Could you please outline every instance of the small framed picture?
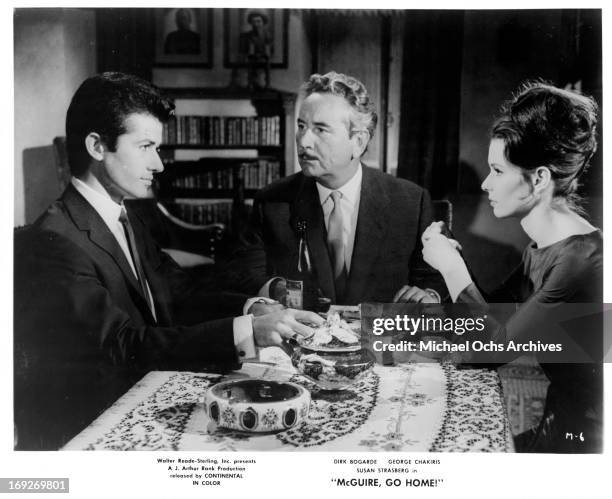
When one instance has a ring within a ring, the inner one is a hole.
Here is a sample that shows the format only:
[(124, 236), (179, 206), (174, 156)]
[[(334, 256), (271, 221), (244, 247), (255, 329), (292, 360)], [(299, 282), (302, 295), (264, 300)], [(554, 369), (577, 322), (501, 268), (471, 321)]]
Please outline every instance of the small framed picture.
[(224, 66), (229, 68), (244, 67), (255, 65), (264, 65), (270, 68), (287, 68), (288, 50), (288, 9), (225, 9), (225, 27)]
[(155, 61), (156, 66), (163, 67), (191, 67), (212, 68), (212, 9), (180, 8), (156, 9), (156, 29), (155, 36), (156, 40)]

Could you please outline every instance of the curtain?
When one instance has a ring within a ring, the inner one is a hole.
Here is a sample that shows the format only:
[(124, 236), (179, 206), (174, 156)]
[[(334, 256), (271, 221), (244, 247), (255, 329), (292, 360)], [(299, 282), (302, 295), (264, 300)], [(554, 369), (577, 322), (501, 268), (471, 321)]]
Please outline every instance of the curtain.
[(398, 168), (397, 177), (409, 179), (428, 189), (434, 199), (439, 199), (456, 190), (458, 169), (461, 72), (463, 31), (463, 13), (456, 11), (407, 11), (406, 15), (402, 81), (402, 88)]

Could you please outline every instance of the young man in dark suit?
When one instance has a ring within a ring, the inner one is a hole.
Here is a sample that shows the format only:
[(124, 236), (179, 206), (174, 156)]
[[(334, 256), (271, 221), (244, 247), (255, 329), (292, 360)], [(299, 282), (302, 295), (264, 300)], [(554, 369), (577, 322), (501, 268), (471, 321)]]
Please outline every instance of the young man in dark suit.
[(421, 289), (430, 286), (444, 289), (440, 276), (422, 261), (420, 235), (432, 220), (429, 195), (425, 190), (413, 183), (362, 165), (361, 159), (376, 128), (377, 116), (364, 84), (352, 77), (330, 71), (325, 75), (313, 74), (303, 87), (303, 99), (297, 122), (296, 143), (301, 172), (282, 179), (263, 189), (256, 195), (251, 223), (228, 269), (228, 280), (243, 292), (265, 294), (278, 299), (284, 295), (286, 278), (291, 278), (297, 264), (298, 237), (296, 228), (299, 221), (307, 221), (307, 236), (322, 293), (335, 303), (354, 304), (369, 301), (389, 302), (394, 301), (439, 302), (439, 294), (432, 289)]
[[(93, 420), (148, 371), (156, 369), (197, 370), (211, 364), (226, 369), (240, 366), (240, 361), (255, 356), (255, 347), (281, 343), (281, 338), (313, 332), (300, 322), (322, 323), (316, 314), (286, 309), (258, 316), (243, 315), (207, 322), (212, 305), (172, 259), (158, 249), (140, 218), (123, 204), (125, 199), (150, 197), (153, 176), (164, 169), (158, 154), (163, 125), (173, 111), (173, 104), (162, 97), (154, 86), (136, 77), (118, 73), (107, 73), (87, 79), (77, 90), (68, 109), (66, 123), (68, 157), (73, 179), (63, 194), (31, 227), (16, 234), (15, 271), (15, 417), (19, 449), (56, 449)], [(190, 307), (201, 312), (201, 322), (182, 325), (177, 309)]]

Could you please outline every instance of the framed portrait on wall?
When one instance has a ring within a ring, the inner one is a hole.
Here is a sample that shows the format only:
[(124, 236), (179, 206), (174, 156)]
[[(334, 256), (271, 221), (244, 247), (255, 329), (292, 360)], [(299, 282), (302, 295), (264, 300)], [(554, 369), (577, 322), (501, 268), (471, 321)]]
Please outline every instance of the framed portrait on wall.
[(161, 67), (191, 67), (212, 68), (212, 9), (182, 8), (166, 8), (156, 10), (155, 53), (155, 65)]
[(288, 50), (288, 10), (284, 9), (225, 9), (224, 16), (225, 31), (224, 56), (224, 66), (229, 68), (246, 67), (251, 65), (264, 63), (271, 68), (287, 68)]

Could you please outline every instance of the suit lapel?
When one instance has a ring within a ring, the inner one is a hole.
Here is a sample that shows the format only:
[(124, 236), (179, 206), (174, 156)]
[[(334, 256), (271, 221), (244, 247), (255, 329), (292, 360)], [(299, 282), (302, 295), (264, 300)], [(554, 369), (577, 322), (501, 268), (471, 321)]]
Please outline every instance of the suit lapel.
[[(158, 269), (161, 264), (158, 255), (151, 255), (144, 247), (140, 247), (141, 260), (147, 281), (154, 301), (157, 318), (157, 322), (161, 324), (170, 324), (172, 315), (169, 306), (171, 299), (168, 292), (167, 286)], [(151, 237), (147, 234), (148, 230), (144, 221), (136, 210), (131, 209), (133, 201), (125, 203), (136, 237), (137, 241), (145, 241), (145, 238)]]
[(90, 241), (108, 254), (115, 262), (122, 272), (126, 280), (140, 299), (139, 304), (142, 311), (146, 310), (152, 320), (151, 312), (144, 297), (143, 297), (138, 283), (122, 249), (109, 229), (100, 216), (95, 210), (75, 188), (70, 184), (67, 188), (62, 197), (63, 202), (79, 230), (87, 232)]
[(327, 237), (321, 205), (315, 182), (312, 178), (303, 177), (300, 187), (291, 208), (290, 224), (292, 229), (295, 233), (298, 221), (307, 221), (307, 237), (309, 246), (321, 289), (324, 295), (335, 301), (335, 292), (332, 267), (326, 241)]
[(347, 303), (362, 301), (372, 267), (378, 258), (381, 244), (387, 229), (385, 221), (389, 200), (386, 192), (370, 168), (364, 166), (361, 189), (359, 209), (356, 231), (350, 270), (345, 297)]

